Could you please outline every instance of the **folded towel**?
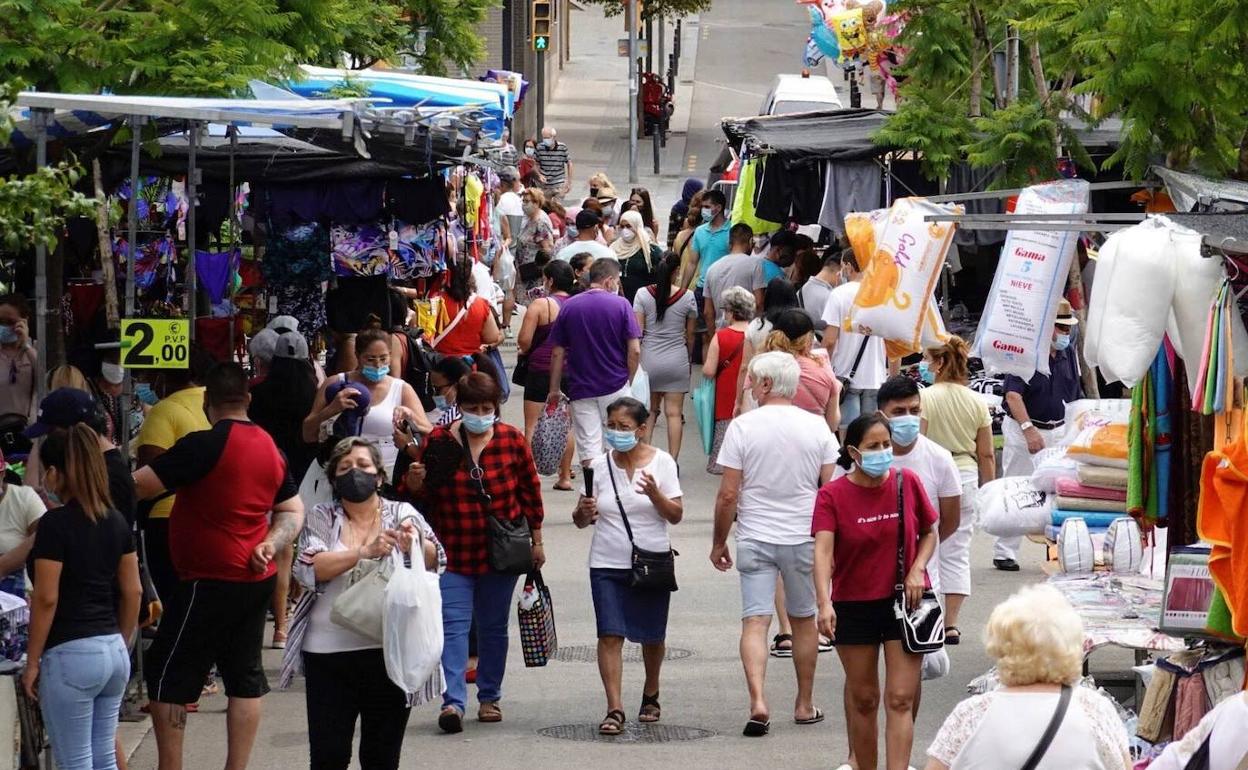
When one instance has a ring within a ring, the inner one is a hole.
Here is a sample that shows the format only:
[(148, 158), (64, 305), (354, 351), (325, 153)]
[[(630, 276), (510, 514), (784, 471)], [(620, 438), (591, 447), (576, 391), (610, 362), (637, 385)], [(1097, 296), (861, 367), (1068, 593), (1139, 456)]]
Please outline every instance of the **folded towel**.
[(1109, 500), (1060, 495), (1056, 499), (1056, 506), (1064, 510), (1119, 513), (1125, 515), (1127, 510), (1127, 502), (1122, 500)]
[(1070, 518), (1083, 518), (1089, 528), (1108, 527), (1115, 519), (1123, 517), (1121, 513), (1073, 510), (1055, 508), (1052, 514), (1052, 523), (1059, 526), (1066, 520)]
[(1077, 479), (1059, 478), (1056, 482), (1056, 493), (1062, 496), (1101, 500), (1126, 501), (1126, 490), (1120, 489), (1093, 486), (1081, 483)]
[(1126, 490), (1128, 483), (1128, 471), (1124, 469), (1111, 468), (1084, 464), (1080, 464), (1077, 469), (1077, 478), (1080, 483), (1088, 486)]

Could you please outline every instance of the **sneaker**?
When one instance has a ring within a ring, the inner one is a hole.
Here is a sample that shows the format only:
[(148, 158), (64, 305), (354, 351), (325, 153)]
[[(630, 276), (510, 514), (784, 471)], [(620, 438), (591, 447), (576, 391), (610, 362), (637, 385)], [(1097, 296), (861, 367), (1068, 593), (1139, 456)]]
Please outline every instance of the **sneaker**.
[(1020, 567), (1014, 558), (993, 558), (993, 566), (1000, 571), (1014, 572), (1020, 571)]

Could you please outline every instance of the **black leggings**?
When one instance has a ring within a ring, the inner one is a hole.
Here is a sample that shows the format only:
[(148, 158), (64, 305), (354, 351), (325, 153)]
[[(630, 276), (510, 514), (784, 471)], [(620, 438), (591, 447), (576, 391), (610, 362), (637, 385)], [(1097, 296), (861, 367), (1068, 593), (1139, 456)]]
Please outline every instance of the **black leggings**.
[(372, 649), (328, 654), (303, 653), (311, 770), (344, 770), (349, 767), (356, 722), (360, 721), (359, 765), (368, 770), (398, 770), (402, 744), (410, 712), (403, 691), (391, 682), (387, 675), (382, 650)]

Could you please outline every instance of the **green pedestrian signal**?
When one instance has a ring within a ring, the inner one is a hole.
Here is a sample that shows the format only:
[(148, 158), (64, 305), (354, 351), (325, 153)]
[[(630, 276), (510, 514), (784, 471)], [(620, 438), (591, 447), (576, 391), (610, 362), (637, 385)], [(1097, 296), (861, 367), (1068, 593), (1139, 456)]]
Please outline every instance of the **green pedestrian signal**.
[(544, 52), (548, 50), (553, 29), (553, 3), (549, 0), (532, 0), (530, 11), (530, 38), (532, 42), (532, 47), (535, 52)]
[(533, 47), (535, 51), (540, 52), (547, 50), (548, 46), (548, 38), (544, 36), (541, 36), (534, 38)]

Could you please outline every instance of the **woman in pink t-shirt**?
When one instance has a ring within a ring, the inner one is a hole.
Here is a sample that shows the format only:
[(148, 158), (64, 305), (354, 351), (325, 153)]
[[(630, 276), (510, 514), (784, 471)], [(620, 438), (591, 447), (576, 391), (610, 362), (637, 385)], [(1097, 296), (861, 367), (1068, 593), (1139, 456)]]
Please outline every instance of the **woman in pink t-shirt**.
[(773, 328), (764, 345), (764, 351), (779, 351), (789, 353), (797, 359), (800, 369), (798, 389), (792, 405), (824, 417), (831, 431), (836, 433), (840, 420), (839, 404), (840, 384), (835, 376), (826, 352), (820, 349), (816, 355), (813, 348), (814, 336), (814, 326), (809, 314), (799, 308), (792, 308), (779, 313), (773, 322)]
[[(904, 592), (908, 604), (916, 604), (929, 584), (925, 568), (935, 549), (937, 512), (930, 503), (918, 476), (908, 470), (892, 468), (891, 432), (888, 420), (877, 412), (856, 418), (848, 427), (839, 463), (849, 473), (821, 487), (815, 502), (812, 529), (815, 539), (815, 586), (832, 585), (831, 595), (820, 593), (818, 619), (820, 632), (832, 637), (846, 674), (846, 697), (851, 754), (860, 768), (877, 767), (877, 710), (882, 699), (886, 709), (886, 767), (905, 767), (912, 747), (914, 722), (912, 710), (918, 687), (922, 656), (907, 653), (901, 641), (901, 630), (893, 610), (898, 568), (898, 525), (903, 520), (907, 536), (904, 543)], [(885, 661), (885, 698), (881, 699), (878, 665), (881, 644)]]

